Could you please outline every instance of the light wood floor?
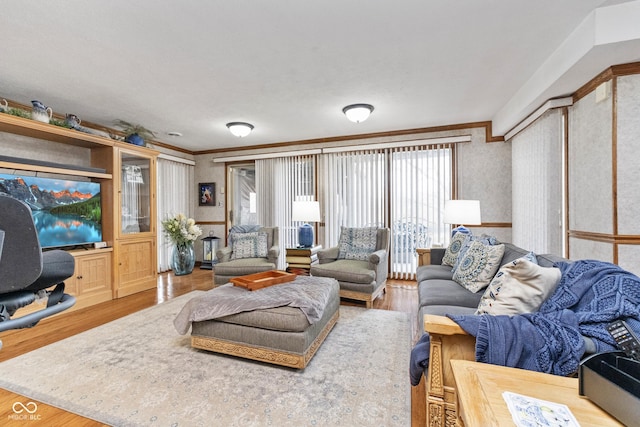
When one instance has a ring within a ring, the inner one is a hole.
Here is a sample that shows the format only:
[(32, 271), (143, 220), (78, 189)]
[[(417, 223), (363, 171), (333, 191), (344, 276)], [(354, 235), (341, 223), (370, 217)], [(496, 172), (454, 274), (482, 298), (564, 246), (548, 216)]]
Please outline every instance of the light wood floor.
[[(201, 270), (196, 268), (192, 274), (184, 276), (174, 276), (171, 272), (159, 275), (157, 289), (145, 291), (119, 299), (103, 303), (87, 308), (62, 314), (42, 321), (35, 328), (9, 331), (0, 334), (3, 346), (0, 352), (0, 361), (4, 361), (57, 341), (93, 328), (137, 311), (166, 301), (194, 290), (210, 290), (213, 286), (212, 270)], [(101, 423), (37, 402), (37, 412), (32, 415), (37, 418), (18, 420), (13, 410), (13, 404), (17, 402), (26, 404), (29, 399), (0, 388), (0, 425), (13, 426), (29, 425), (34, 426), (101, 426)], [(418, 294), (415, 281), (388, 280), (386, 293), (374, 301), (374, 308), (378, 309), (399, 311), (409, 313), (412, 320), (412, 335), (416, 340), (419, 331), (417, 317)], [(412, 409), (412, 425), (424, 425), (421, 405), (417, 405), (418, 409)], [(342, 305), (364, 305), (359, 303), (343, 300)], [(43, 376), (47, 371), (43, 366)]]

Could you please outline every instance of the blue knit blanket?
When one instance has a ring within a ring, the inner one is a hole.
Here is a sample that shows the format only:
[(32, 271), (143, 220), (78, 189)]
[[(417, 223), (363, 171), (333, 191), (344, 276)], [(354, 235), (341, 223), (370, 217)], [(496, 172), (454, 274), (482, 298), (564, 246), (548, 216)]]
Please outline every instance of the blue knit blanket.
[(576, 372), (585, 350), (584, 336), (592, 339), (596, 346), (596, 352), (615, 350), (615, 343), (605, 328), (609, 323), (623, 318), (636, 333), (640, 333), (640, 278), (614, 264), (593, 260), (581, 260), (570, 263), (560, 262), (555, 265), (563, 273), (555, 291), (541, 306), (538, 312), (513, 316), (467, 315), (448, 315), (468, 333), (476, 337), (476, 361), (561, 375), (568, 375)]

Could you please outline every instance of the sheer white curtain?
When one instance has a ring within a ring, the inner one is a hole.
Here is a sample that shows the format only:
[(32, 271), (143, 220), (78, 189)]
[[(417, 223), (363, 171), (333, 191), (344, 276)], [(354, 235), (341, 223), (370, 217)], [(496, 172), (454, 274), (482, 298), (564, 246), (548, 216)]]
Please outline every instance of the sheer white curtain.
[(157, 217), (158, 243), (157, 251), (158, 267), (159, 273), (170, 269), (171, 244), (165, 237), (163, 233), (161, 222), (169, 217), (179, 213), (183, 213), (189, 217), (193, 217), (193, 208), (195, 205), (196, 193), (194, 171), (193, 165), (161, 158), (159, 158), (157, 164)]
[(564, 129), (562, 109), (556, 109), (547, 112), (535, 122), (512, 139), (512, 177), (513, 183), (512, 206), (512, 239), (514, 244), (528, 248), (537, 253), (551, 253), (562, 256), (564, 243), (563, 236), (564, 223), (563, 206), (563, 156), (557, 154), (563, 152)]
[[(287, 247), (291, 248), (297, 245), (297, 229), (300, 224), (291, 220), (292, 214), (292, 202), (303, 200), (316, 200), (315, 191), (315, 156), (292, 156), (279, 158), (261, 159), (255, 161), (258, 223), (265, 226), (279, 226), (279, 243), (282, 255)], [(285, 257), (280, 255), (278, 269), (285, 269)]]

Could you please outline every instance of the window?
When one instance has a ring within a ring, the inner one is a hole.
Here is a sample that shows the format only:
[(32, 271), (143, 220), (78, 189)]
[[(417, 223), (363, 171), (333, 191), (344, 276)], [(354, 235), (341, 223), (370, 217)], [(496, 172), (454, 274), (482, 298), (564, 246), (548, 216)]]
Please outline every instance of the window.
[(229, 226), (242, 225), (254, 225), (258, 224), (257, 212), (256, 175), (255, 166), (253, 162), (250, 163), (234, 164), (228, 166), (227, 173), (229, 185), (229, 190), (227, 204), (230, 208), (229, 213)]

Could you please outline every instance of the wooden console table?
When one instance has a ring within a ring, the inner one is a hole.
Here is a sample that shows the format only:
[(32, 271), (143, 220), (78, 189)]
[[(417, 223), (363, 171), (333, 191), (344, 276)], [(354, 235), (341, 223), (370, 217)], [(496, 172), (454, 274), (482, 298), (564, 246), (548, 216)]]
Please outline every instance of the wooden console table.
[(578, 395), (578, 379), (558, 376), (531, 371), (463, 360), (450, 360), (458, 392), (458, 415), (466, 427), (513, 426), (514, 424), (511, 414), (502, 396), (504, 390), (536, 398), (567, 405), (582, 427), (622, 426), (615, 419), (587, 398)]

